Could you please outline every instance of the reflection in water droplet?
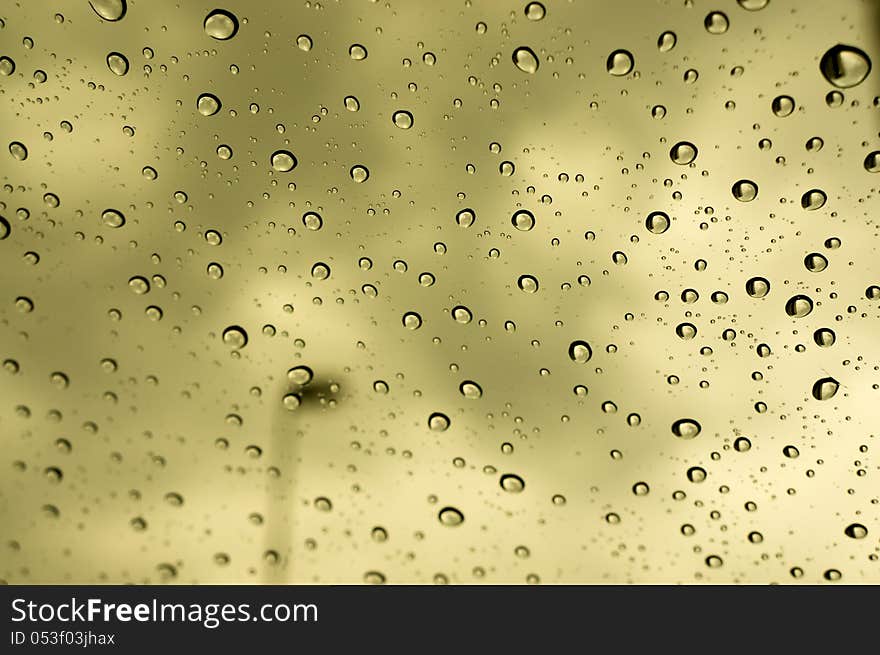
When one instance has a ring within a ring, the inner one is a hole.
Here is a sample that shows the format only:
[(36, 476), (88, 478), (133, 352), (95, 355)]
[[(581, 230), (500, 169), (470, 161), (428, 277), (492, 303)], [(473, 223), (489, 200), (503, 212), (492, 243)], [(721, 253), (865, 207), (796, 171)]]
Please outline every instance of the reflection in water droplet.
[(757, 184), (749, 180), (743, 179), (743, 180), (736, 181), (732, 187), (732, 193), (735, 199), (741, 202), (749, 202), (755, 199), (758, 194), (758, 189)]
[(686, 474), (689, 481), (693, 483), (699, 483), (704, 482), (707, 476), (707, 472), (702, 467), (696, 466), (688, 469)]
[(701, 431), (701, 425), (694, 419), (685, 418), (675, 421), (672, 425), (672, 433), (677, 437), (687, 440), (692, 439), (699, 435)]
[(223, 330), (222, 337), (223, 342), (228, 346), (234, 349), (240, 349), (246, 346), (248, 342), (248, 336), (246, 331), (241, 327), (236, 325), (232, 325)]
[(367, 49), (363, 45), (355, 43), (349, 47), (349, 54), (352, 60), (358, 61), (366, 59), (368, 55)]
[(444, 413), (435, 412), (430, 415), (428, 419), (428, 426), (431, 431), (438, 432), (445, 432), (450, 426), (450, 420)]
[(686, 141), (682, 141), (675, 144), (670, 150), (670, 157), (673, 162), (679, 165), (687, 165), (695, 161), (698, 155), (697, 147), (691, 143)]
[(860, 49), (853, 46), (838, 44), (829, 49), (822, 57), (819, 64), (821, 73), (830, 84), (840, 88), (850, 88), (859, 84), (867, 77), (871, 70), (872, 64), (867, 54)]
[(464, 515), (457, 509), (453, 507), (443, 507), (438, 514), (438, 518), (442, 525), (452, 527), (457, 526), (463, 523), (464, 519)]
[(204, 93), (199, 96), (197, 100), (197, 109), (200, 114), (204, 116), (211, 116), (217, 114), (221, 108), (222, 104), (218, 97), (209, 93)]
[(531, 211), (522, 209), (515, 212), (512, 217), (511, 222), (516, 229), (522, 231), (529, 231), (535, 226), (535, 218)]
[(826, 377), (816, 381), (813, 385), (812, 390), (813, 397), (818, 400), (828, 400), (835, 396), (839, 387), (838, 381), (831, 377)]
[(645, 224), (648, 231), (654, 234), (662, 234), (667, 231), (670, 225), (669, 215), (661, 211), (654, 211), (647, 216)]
[(13, 158), (19, 161), (23, 161), (27, 159), (28, 155), (28, 151), (24, 144), (20, 142), (14, 141), (9, 144), (8, 149)]
[(610, 53), (606, 61), (606, 68), (607, 72), (614, 76), (624, 76), (630, 73), (634, 67), (634, 56), (627, 50), (619, 49)]
[(763, 298), (770, 292), (770, 283), (766, 278), (760, 277), (753, 277), (746, 282), (745, 288), (748, 295), (754, 298)]
[(524, 13), (527, 19), (534, 21), (542, 20), (545, 16), (546, 12), (544, 5), (539, 2), (529, 2), (525, 7)]
[(125, 0), (90, 0), (89, 4), (98, 16), (107, 21), (118, 21), (124, 17), (127, 9)]
[(804, 295), (795, 295), (788, 300), (785, 306), (785, 310), (788, 315), (795, 318), (801, 318), (809, 314), (813, 308), (813, 303), (811, 299)]
[(295, 156), (290, 151), (284, 150), (278, 150), (273, 153), (270, 158), (270, 162), (273, 169), (279, 172), (288, 172), (292, 170), (297, 166), (298, 162)]
[(537, 55), (529, 48), (525, 46), (517, 47), (513, 52), (512, 57), (513, 62), (518, 69), (526, 73), (533, 74), (538, 70), (539, 62)]
[(517, 286), (518, 284), (519, 289), (526, 293), (536, 293), (539, 288), (538, 280), (534, 276), (528, 275), (523, 275), (518, 278)]
[(502, 489), (510, 493), (518, 493), (524, 491), (525, 483), (523, 479), (517, 475), (513, 474), (506, 474), (501, 476), (500, 481), (500, 485)]
[(478, 399), (482, 397), (483, 391), (478, 383), (471, 381), (463, 381), (459, 388), (461, 394), (468, 399)]
[(581, 364), (588, 362), (592, 356), (592, 350), (590, 345), (586, 341), (579, 340), (571, 342), (568, 350), (568, 354), (570, 359), (575, 362)]
[(722, 12), (718, 11), (712, 11), (704, 18), (704, 28), (711, 34), (722, 34), (728, 31), (729, 25), (728, 17)]
[(392, 121), (395, 126), (401, 129), (408, 130), (413, 126), (414, 121), (413, 116), (409, 111), (403, 110), (397, 110), (392, 117)]
[(804, 264), (808, 271), (815, 273), (824, 271), (828, 265), (828, 261), (826, 257), (819, 253), (813, 253), (807, 254), (804, 260)]
[(218, 40), (225, 40), (230, 39), (236, 35), (239, 25), (237, 17), (228, 11), (221, 9), (215, 9), (206, 16), (203, 24), (204, 30), (207, 35)]
[(785, 95), (781, 95), (774, 98), (771, 104), (771, 108), (774, 115), (778, 117), (786, 117), (793, 113), (796, 106), (795, 100), (791, 96)]
[(120, 53), (116, 52), (112, 52), (107, 55), (106, 61), (109, 68), (116, 76), (123, 76), (129, 71), (129, 63), (126, 57)]
[(861, 539), (865, 538), (868, 534), (868, 529), (863, 525), (859, 523), (852, 523), (846, 527), (844, 531), (845, 535), (853, 539)]
[(368, 179), (370, 174), (368, 169), (361, 165), (354, 165), (350, 170), (350, 176), (353, 181), (357, 183), (363, 183)]
[(422, 321), (421, 317), (418, 313), (414, 312), (407, 312), (403, 315), (402, 322), (407, 329), (414, 330), (418, 329), (422, 325)]
[(665, 31), (658, 37), (658, 48), (660, 52), (667, 52), (673, 49), (677, 42), (677, 37), (675, 33), (671, 31)]
[(105, 209), (102, 214), (102, 221), (105, 226), (113, 228), (117, 228), (121, 227), (125, 224), (126, 220), (122, 213), (114, 209)]

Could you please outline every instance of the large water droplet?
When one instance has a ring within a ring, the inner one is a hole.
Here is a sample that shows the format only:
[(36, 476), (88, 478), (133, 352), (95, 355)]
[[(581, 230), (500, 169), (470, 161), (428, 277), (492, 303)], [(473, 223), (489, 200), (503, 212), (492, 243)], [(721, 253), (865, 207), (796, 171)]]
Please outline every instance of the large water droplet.
[(820, 60), (820, 70), (822, 74), (829, 83), (840, 88), (849, 88), (857, 85), (863, 81), (871, 71), (872, 65), (868, 55), (860, 49), (853, 46), (838, 44), (829, 49)]
[(511, 222), (516, 229), (522, 231), (529, 231), (535, 226), (535, 217), (529, 210), (522, 209), (515, 212), (512, 217)]
[(539, 2), (529, 2), (525, 7), (524, 13), (528, 20), (535, 21), (542, 20), (546, 14), (546, 10), (543, 4)]
[(649, 214), (646, 219), (645, 224), (648, 231), (654, 234), (662, 234), (667, 231), (670, 225), (669, 215), (661, 211), (656, 211)]
[(695, 161), (698, 155), (698, 148), (693, 144), (686, 141), (682, 141), (675, 144), (670, 150), (670, 157), (673, 162), (679, 165), (687, 165)]
[(460, 526), (464, 520), (464, 516), (461, 511), (453, 507), (444, 507), (438, 514), (438, 518), (441, 524), (450, 527)]
[(107, 21), (118, 21), (124, 17), (127, 9), (126, 0), (90, 0), (89, 4), (98, 16)]
[(114, 209), (105, 209), (102, 213), (102, 221), (105, 226), (113, 228), (117, 228), (121, 227), (125, 224), (126, 220), (122, 213)]
[(431, 431), (438, 432), (445, 432), (450, 426), (450, 419), (444, 413), (435, 412), (430, 415), (428, 419), (428, 426)]
[(218, 97), (209, 93), (202, 93), (197, 100), (197, 109), (200, 114), (204, 116), (211, 116), (216, 114), (220, 111), (222, 104)]
[(272, 153), (270, 160), (271, 165), (274, 170), (280, 172), (288, 172), (294, 169), (298, 163), (297, 158), (290, 151), (284, 150), (279, 150)]
[(408, 130), (413, 126), (414, 121), (413, 116), (409, 111), (403, 110), (397, 110), (392, 117), (392, 121), (395, 126), (401, 129)]
[(238, 19), (234, 14), (222, 9), (215, 9), (208, 14), (205, 19), (203, 24), (205, 33), (216, 40), (228, 40), (235, 36), (239, 27)]
[(795, 318), (802, 318), (809, 314), (813, 308), (813, 301), (805, 295), (800, 294), (792, 297), (786, 302), (785, 310), (788, 315)]
[(729, 25), (728, 17), (723, 12), (717, 11), (712, 11), (704, 18), (704, 28), (711, 34), (722, 34), (728, 31)]
[(368, 169), (364, 166), (360, 165), (354, 165), (350, 170), (350, 176), (353, 181), (357, 183), (363, 183), (368, 179), (370, 174)]
[(865, 170), (871, 173), (876, 173), (880, 172), (880, 151), (873, 151), (866, 156), (863, 163)]
[(758, 194), (758, 188), (757, 184), (750, 180), (744, 179), (742, 180), (736, 181), (732, 187), (732, 193), (735, 199), (741, 202), (749, 202), (755, 199)]
[(770, 292), (770, 283), (766, 278), (760, 277), (753, 277), (746, 282), (745, 288), (748, 295), (754, 298), (763, 298)]
[(586, 341), (580, 340), (572, 341), (568, 350), (568, 354), (571, 360), (577, 363), (582, 364), (588, 362), (592, 356), (592, 350), (590, 345)]
[(863, 525), (859, 523), (853, 523), (846, 527), (844, 531), (845, 535), (853, 539), (861, 539), (865, 538), (868, 534), (868, 529)]
[(786, 117), (793, 113), (796, 107), (795, 101), (791, 96), (785, 95), (781, 95), (774, 98), (771, 104), (771, 109), (774, 115), (778, 117)]
[(500, 483), (501, 488), (510, 493), (518, 493), (524, 491), (525, 483), (523, 479), (517, 475), (513, 474), (506, 474), (501, 476)]
[(614, 76), (624, 76), (630, 73), (634, 67), (634, 56), (627, 50), (619, 49), (610, 53), (606, 61), (606, 69), (608, 73)]
[(245, 347), (248, 342), (248, 335), (244, 328), (237, 325), (232, 325), (223, 330), (222, 337), (222, 341), (228, 346), (237, 350)]
[(477, 383), (473, 381), (463, 381), (459, 388), (461, 394), (468, 399), (478, 399), (482, 397), (483, 392), (481, 386)]
[(127, 59), (123, 54), (116, 52), (112, 52), (108, 54), (106, 59), (108, 67), (116, 76), (123, 76), (129, 71), (129, 63)]
[(539, 282), (534, 276), (528, 275), (523, 275), (518, 278), (517, 286), (518, 284), (519, 289), (526, 293), (536, 293), (539, 288)]
[(826, 377), (816, 381), (813, 385), (812, 390), (813, 397), (818, 400), (829, 400), (836, 394), (839, 387), (838, 381), (831, 377)]
[(517, 48), (513, 51), (512, 58), (513, 62), (518, 69), (526, 73), (533, 74), (538, 70), (539, 64), (538, 56), (528, 47), (522, 46)]
[(677, 37), (675, 33), (671, 31), (665, 31), (659, 36), (657, 45), (660, 52), (667, 52), (673, 49), (677, 42)]
[(673, 434), (677, 437), (687, 440), (692, 439), (699, 435), (701, 431), (701, 425), (694, 419), (685, 418), (677, 420), (673, 423), (671, 429)]

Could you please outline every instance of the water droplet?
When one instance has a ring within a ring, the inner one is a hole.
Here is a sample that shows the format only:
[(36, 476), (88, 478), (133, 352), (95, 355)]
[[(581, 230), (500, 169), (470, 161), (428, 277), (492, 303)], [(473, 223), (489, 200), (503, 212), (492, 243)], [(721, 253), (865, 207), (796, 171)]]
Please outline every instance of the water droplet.
[(478, 399), (482, 397), (483, 390), (478, 383), (471, 381), (463, 381), (459, 388), (461, 394), (468, 399)]
[(785, 95), (781, 95), (774, 98), (771, 104), (771, 109), (774, 115), (778, 117), (787, 117), (794, 112), (796, 105), (795, 101), (791, 96)]
[(529, 231), (535, 226), (535, 217), (529, 210), (522, 209), (515, 212), (512, 217), (511, 222), (516, 229), (520, 231)]
[(697, 334), (697, 328), (691, 323), (684, 322), (676, 326), (675, 331), (677, 335), (682, 339), (687, 340), (693, 339)]
[(320, 280), (324, 280), (329, 278), (331, 273), (330, 267), (326, 264), (322, 262), (318, 262), (312, 266), (311, 271), (311, 276), (315, 279)]
[(248, 342), (248, 336), (246, 331), (242, 327), (235, 325), (225, 328), (222, 334), (222, 339), (225, 344), (230, 347), (237, 350), (245, 347)]
[(525, 486), (525, 483), (523, 479), (517, 475), (513, 474), (506, 474), (501, 476), (500, 481), (500, 485), (502, 489), (510, 493), (519, 493), (523, 491)]
[(753, 277), (746, 282), (745, 289), (748, 295), (753, 298), (762, 298), (768, 295), (770, 291), (770, 282), (766, 278), (760, 277)]
[(216, 114), (220, 111), (222, 104), (218, 97), (209, 93), (204, 93), (199, 95), (197, 101), (197, 109), (200, 114), (204, 116), (211, 116)]
[(418, 329), (422, 324), (422, 318), (418, 313), (414, 312), (407, 312), (403, 315), (402, 322), (407, 329), (414, 330)]
[(831, 377), (826, 377), (816, 381), (813, 385), (812, 390), (813, 397), (818, 400), (829, 400), (836, 394), (839, 387), (838, 381)]
[(838, 44), (829, 49), (822, 57), (820, 61), (820, 70), (822, 74), (829, 83), (839, 88), (850, 88), (859, 84), (867, 77), (871, 70), (872, 64), (867, 54), (860, 49), (853, 46)]
[(749, 11), (756, 11), (760, 10), (764, 8), (768, 5), (770, 0), (737, 0), (738, 4), (743, 8)]
[(526, 73), (533, 74), (538, 70), (539, 64), (538, 56), (528, 47), (522, 46), (517, 48), (513, 51), (512, 58), (513, 62), (518, 69)]
[(381, 585), (386, 583), (386, 578), (384, 574), (380, 572), (376, 571), (369, 571), (364, 574), (364, 581), (366, 584), (377, 585)]
[(4, 217), (0, 216), (0, 240), (6, 239), (10, 235), (11, 231), (11, 227), (8, 221)]
[(524, 13), (528, 20), (535, 21), (542, 20), (546, 14), (546, 10), (543, 4), (539, 2), (529, 2), (525, 7)]
[(129, 62), (123, 54), (116, 52), (112, 52), (108, 54), (106, 59), (108, 67), (115, 75), (120, 76), (126, 75), (129, 69)]
[(105, 209), (102, 213), (102, 221), (105, 226), (113, 228), (119, 228), (125, 225), (126, 219), (122, 213), (114, 209)]
[(585, 341), (577, 340), (570, 343), (568, 350), (568, 354), (570, 359), (575, 362), (581, 364), (588, 362), (592, 356), (592, 350), (590, 345)]
[(90, 0), (89, 4), (98, 16), (107, 21), (118, 21), (124, 17), (127, 9), (125, 0)]
[(864, 166), (865, 170), (871, 173), (876, 173), (880, 172), (880, 151), (873, 151), (866, 156), (864, 160)]
[(696, 146), (691, 143), (686, 141), (682, 141), (675, 144), (670, 150), (670, 158), (675, 164), (682, 165), (687, 165), (695, 161), (698, 155), (698, 150)]
[(413, 116), (409, 111), (403, 110), (397, 110), (392, 117), (392, 121), (395, 126), (401, 129), (408, 130), (413, 126), (414, 121)]
[(826, 257), (819, 253), (814, 252), (807, 255), (804, 260), (804, 264), (808, 271), (815, 273), (824, 271), (828, 265), (828, 261)]
[(711, 34), (722, 34), (728, 31), (729, 25), (728, 17), (722, 12), (718, 11), (712, 11), (704, 18), (704, 28)]
[(464, 306), (457, 306), (452, 309), (451, 314), (454, 320), (459, 323), (464, 324), (470, 323), (472, 319), (472, 314), (468, 308)]
[(653, 211), (647, 217), (645, 223), (647, 230), (653, 234), (662, 234), (666, 232), (670, 226), (670, 220), (667, 213), (660, 211)]
[(538, 280), (534, 276), (528, 275), (523, 275), (519, 277), (517, 282), (519, 289), (526, 293), (536, 293), (539, 288)]
[(344, 105), (347, 110), (352, 112), (356, 112), (360, 109), (360, 104), (357, 98), (353, 96), (346, 96), (344, 99)]
[(371, 536), (372, 540), (378, 543), (384, 543), (388, 538), (388, 533), (384, 528), (380, 526), (375, 526), (371, 531)]
[(323, 225), (322, 217), (317, 212), (307, 212), (303, 214), (302, 221), (304, 226), (308, 229), (314, 231), (320, 230)]
[(783, 453), (785, 457), (792, 459), (797, 458), (800, 454), (798, 449), (792, 445), (788, 445), (783, 448)]
[(228, 40), (235, 36), (239, 27), (238, 19), (234, 14), (222, 9), (215, 9), (206, 16), (203, 24), (204, 30), (207, 35), (218, 40)]
[(806, 150), (813, 153), (820, 151), (824, 145), (823, 139), (819, 137), (812, 137), (806, 142), (805, 146)]
[(449, 428), (451, 423), (449, 417), (442, 413), (436, 412), (430, 415), (428, 419), (428, 426), (431, 431), (438, 432), (444, 432)]
[(287, 393), (282, 398), (282, 406), (288, 411), (294, 411), (300, 407), (301, 403), (301, 398), (298, 394), (292, 393)]
[(464, 516), (461, 511), (453, 507), (444, 507), (438, 514), (438, 518), (441, 524), (451, 527), (458, 526), (462, 524), (464, 520)]
[(301, 50), (306, 52), (311, 50), (313, 46), (313, 42), (310, 36), (305, 34), (302, 34), (297, 37), (296, 42), (297, 47)]
[(693, 483), (700, 483), (706, 480), (707, 472), (702, 467), (696, 466), (688, 469), (686, 473), (688, 480)]
[(27, 159), (28, 155), (28, 151), (24, 144), (20, 142), (14, 141), (9, 144), (8, 149), (10, 153), (13, 158), (19, 161), (23, 161)]
[(352, 60), (358, 61), (366, 59), (368, 55), (367, 49), (362, 45), (356, 43), (350, 46), (349, 50), (349, 54)]
[(660, 52), (667, 52), (673, 49), (677, 42), (677, 37), (675, 33), (671, 31), (665, 31), (659, 36), (657, 45)]
[(743, 179), (743, 180), (736, 181), (732, 187), (732, 193), (735, 199), (741, 202), (749, 202), (755, 199), (758, 194), (758, 188), (757, 184), (749, 180)]
[(795, 295), (786, 302), (785, 310), (788, 315), (795, 318), (801, 318), (809, 314), (813, 308), (813, 303), (810, 298), (804, 295)]
[(314, 501), (314, 505), (317, 510), (324, 512), (328, 512), (332, 510), (332, 503), (329, 498), (323, 497), (317, 497)]
[(457, 212), (456, 217), (456, 222), (459, 226), (467, 228), (474, 224), (476, 217), (474, 210), (470, 208), (465, 208)]
[(819, 328), (814, 332), (813, 339), (816, 344), (821, 347), (830, 347), (836, 342), (836, 336), (833, 330), (826, 328)]
[(641, 481), (634, 484), (632, 488), (633, 494), (637, 496), (644, 496), (648, 494), (650, 490), (649, 485), (645, 482)]
[(368, 169), (364, 166), (360, 165), (354, 165), (350, 170), (350, 175), (352, 180), (357, 183), (363, 183), (368, 179), (370, 174)]
[(606, 61), (606, 69), (608, 73), (614, 76), (625, 76), (633, 70), (634, 66), (634, 56), (627, 50), (619, 49), (610, 53)]
[(865, 538), (868, 534), (868, 529), (863, 525), (859, 523), (852, 523), (846, 527), (844, 531), (845, 535), (853, 539), (861, 539)]
[(751, 441), (746, 437), (738, 437), (734, 442), (734, 449), (738, 452), (746, 452), (750, 450), (752, 446)]
[(676, 437), (687, 440), (692, 439), (699, 435), (701, 431), (701, 425), (694, 419), (685, 418), (675, 421), (672, 425), (672, 432)]
[(842, 574), (839, 570), (835, 569), (827, 569), (823, 574), (823, 578), (829, 581), (838, 581), (842, 578)]
[(9, 76), (13, 74), (16, 68), (14, 60), (7, 56), (2, 56), (0, 59), (0, 75)]
[(298, 162), (295, 156), (290, 151), (284, 150), (278, 150), (271, 154), (270, 161), (271, 165), (274, 170), (280, 172), (288, 172), (292, 170), (297, 166)]

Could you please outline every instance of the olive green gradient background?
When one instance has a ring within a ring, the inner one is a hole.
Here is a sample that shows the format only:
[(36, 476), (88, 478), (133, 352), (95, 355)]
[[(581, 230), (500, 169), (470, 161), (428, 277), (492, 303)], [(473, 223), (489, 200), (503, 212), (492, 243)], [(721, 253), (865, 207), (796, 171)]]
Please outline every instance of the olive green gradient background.
[[(864, 290), (878, 282), (877, 182), (861, 162), (880, 143), (877, 70), (830, 108), (818, 59), (837, 42), (855, 45), (880, 62), (878, 2), (777, 0), (750, 12), (733, 0), (547, 1), (543, 20), (527, 20), (523, 1), (225, 2), (240, 23), (234, 39), (214, 40), (202, 28), (213, 3), (130, 0), (123, 20), (104, 22), (84, 0), (60, 4), (0, 2), (0, 54), (15, 60), (15, 72), (0, 79), (0, 212), (12, 226), (0, 252), (0, 446), (0, 578), (11, 583), (170, 582), (434, 583), (819, 583), (833, 569), (848, 583), (880, 583), (878, 305)], [(303, 364), (315, 372), (296, 411), (284, 408), (288, 369)], [(624, 78), (607, 74), (606, 58), (619, 47), (633, 52), (636, 68)], [(700, 155), (691, 167), (671, 163), (668, 149), (682, 139), (696, 144)], [(784, 302), (798, 292), (812, 297), (816, 308), (801, 320), (787, 316)], [(695, 418), (703, 429), (694, 440), (677, 439), (669, 426), (679, 418)], [(529, 46), (541, 61), (534, 75), (517, 69), (511, 52)], [(816, 401), (812, 382), (828, 375), (842, 383), (834, 399)], [(740, 204), (729, 190), (742, 177), (759, 184), (757, 200)], [(594, 356), (584, 365), (569, 360), (567, 347), (577, 338), (590, 342)], [(702, 21), (714, 9), (730, 17), (726, 34), (709, 34)], [(668, 212), (672, 227), (660, 236), (644, 229), (651, 211)], [(770, 102), (781, 93), (794, 97), (798, 108), (788, 117), (773, 116)], [(799, 199), (811, 187), (828, 193), (825, 207), (807, 213)], [(290, 149), (299, 163), (290, 173), (272, 170), (269, 156)], [(767, 298), (749, 298), (744, 282), (759, 274), (772, 282)], [(230, 324), (246, 329), (249, 343), (237, 351), (221, 339)], [(221, 112), (207, 118), (195, 110), (202, 92), (221, 98)], [(534, 230), (514, 230), (510, 216), (521, 207), (535, 213)], [(131, 69), (120, 78), (105, 63), (111, 50), (126, 55)], [(802, 263), (810, 251), (826, 255), (829, 268), (813, 274)], [(442, 525), (437, 512), (450, 505), (464, 514), (461, 526)], [(820, 349), (811, 335), (822, 326), (836, 331), (836, 344)], [(123, 212), (127, 224), (114, 230), (100, 220), (107, 207)], [(498, 482), (508, 472), (526, 481), (522, 493), (508, 493)], [(398, 129), (390, 117), (401, 108), (415, 116), (411, 130)], [(660, 53), (656, 40), (665, 29), (677, 33), (676, 48)], [(680, 340), (674, 328), (686, 320), (699, 328), (695, 340)], [(480, 383), (482, 398), (467, 399), (458, 390), (466, 379)], [(321, 214), (324, 227), (311, 232), (301, 222), (307, 210)], [(455, 214), (467, 206), (477, 213), (472, 227), (457, 226)], [(133, 275), (150, 279), (150, 292), (138, 296), (128, 284)], [(540, 280), (535, 295), (516, 288), (524, 273)], [(448, 431), (429, 430), (433, 411), (450, 417)], [(460, 325), (450, 314), (457, 305), (469, 307), (474, 320)], [(13, 140), (27, 145), (28, 158), (19, 162), (6, 149)], [(401, 317), (412, 310), (423, 318), (419, 330), (406, 330)], [(691, 483), (685, 472), (696, 465), (708, 471), (705, 482)], [(843, 534), (856, 521), (869, 529), (861, 540)], [(360, 185), (348, 173), (355, 164), (371, 171)], [(311, 276), (318, 261), (331, 267), (328, 280)], [(363, 61), (348, 56), (356, 42), (369, 52)], [(753, 446), (745, 453), (731, 446), (743, 434)], [(814, 135), (825, 141), (818, 153), (804, 147)], [(693, 305), (680, 300), (687, 287), (700, 294)], [(206, 242), (211, 228), (223, 234), (220, 246)], [(211, 262), (222, 264), (221, 280), (207, 274)], [(298, 35), (310, 35), (312, 49), (297, 48)], [(709, 300), (718, 289), (729, 295), (726, 305)], [(359, 98), (359, 112), (344, 107), (348, 95)], [(498, 171), (505, 159), (516, 166), (510, 177)], [(216, 155), (221, 143), (234, 151), (227, 161)], [(787, 444), (800, 449), (797, 460), (782, 455)], [(651, 488), (643, 497), (631, 490), (641, 480)]]

